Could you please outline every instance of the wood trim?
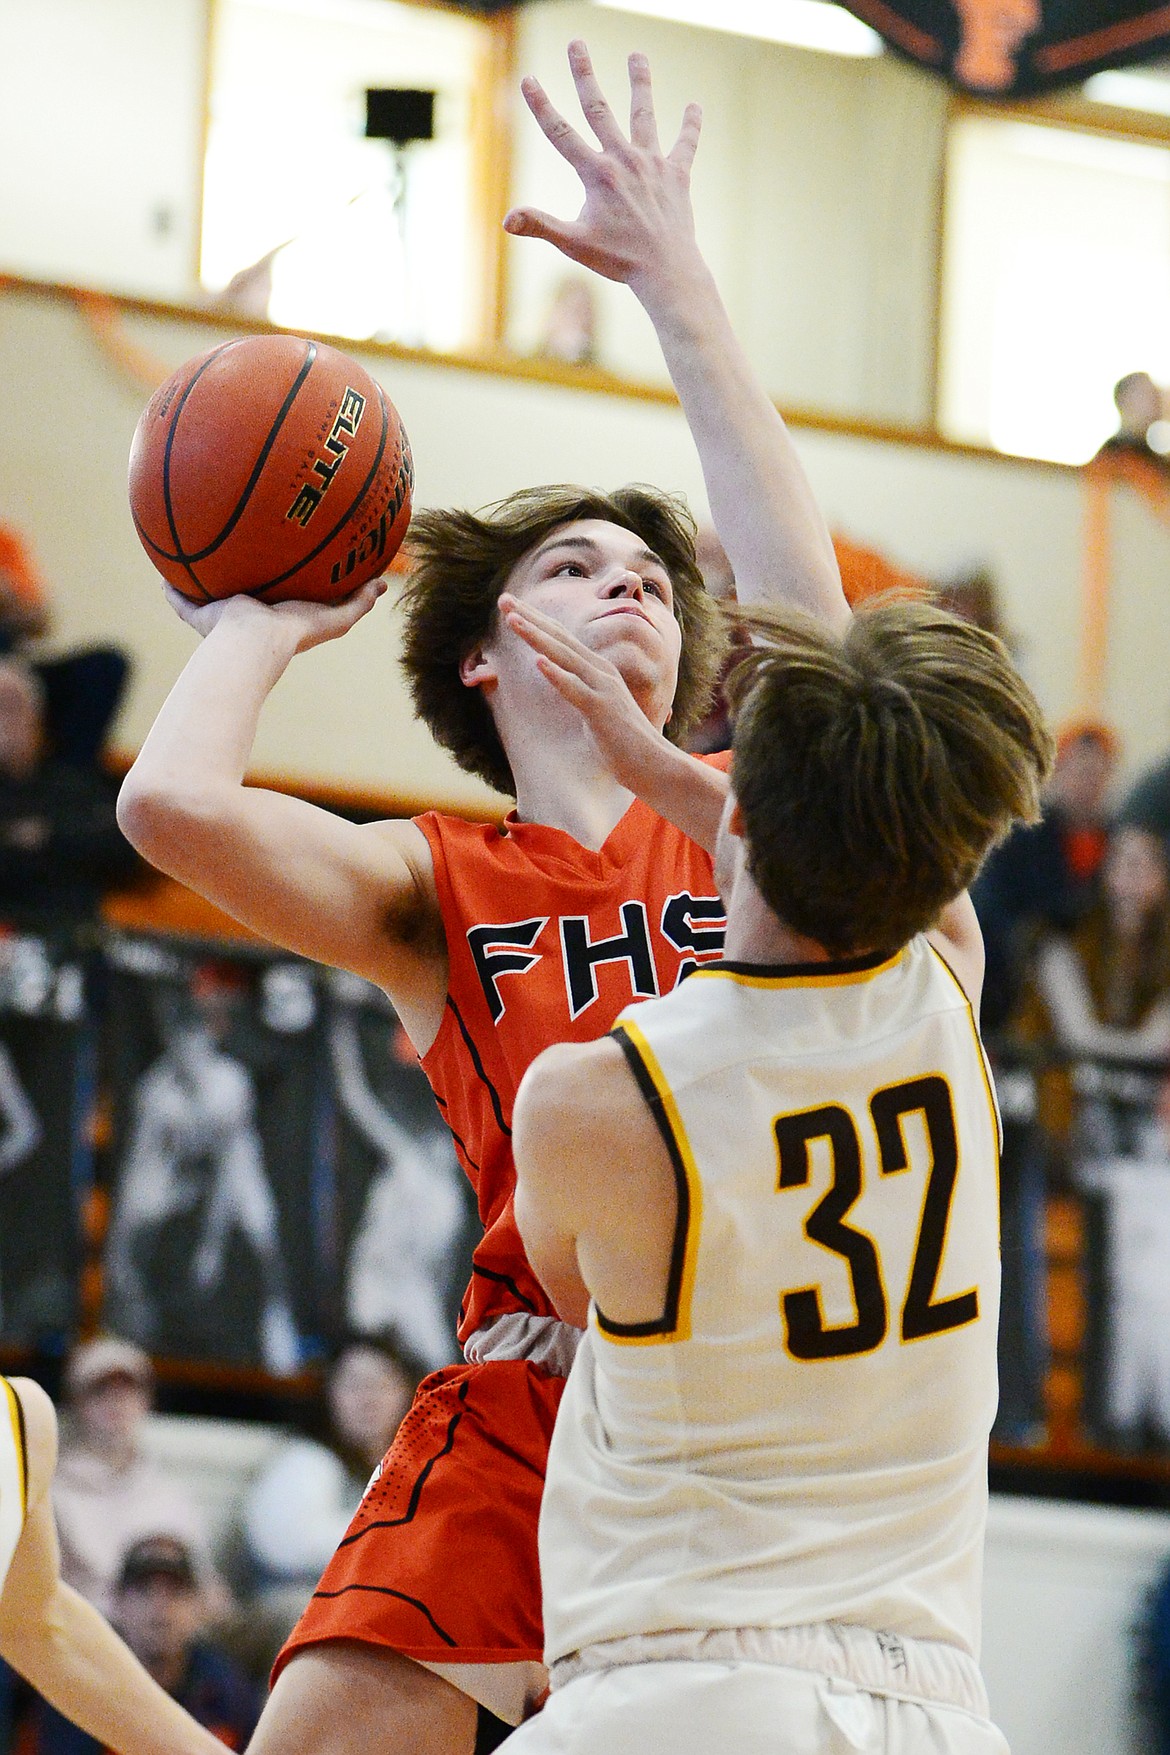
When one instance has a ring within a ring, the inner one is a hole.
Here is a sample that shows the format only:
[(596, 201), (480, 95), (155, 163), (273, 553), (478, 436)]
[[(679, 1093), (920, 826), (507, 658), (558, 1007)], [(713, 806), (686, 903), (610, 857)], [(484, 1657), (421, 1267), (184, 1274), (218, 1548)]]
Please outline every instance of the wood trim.
[(201, 287), (202, 247), (206, 185), (206, 166), (211, 126), (212, 92), (215, 48), (221, 0), (205, 0), (201, 78), (202, 100), (197, 151), (195, 227), (192, 241), (191, 286)]
[[(672, 388), (630, 380), (595, 367), (511, 356), (499, 349), (450, 355), (388, 343), (312, 333), (318, 338), (347, 351), (444, 370), (541, 383), (638, 402), (677, 406), (677, 398)], [(931, 427), (837, 415), (809, 408), (777, 404), (787, 424), (794, 429), (823, 432), (990, 462), (994, 464), (1060, 474), (1074, 473), (1079, 466), (1001, 453), (981, 444), (950, 439)], [(127, 314), (172, 321), (191, 321), (237, 334), (272, 332), (272, 325), (223, 310), (113, 294), (110, 301)], [(61, 283), (0, 274), (0, 292), (13, 289), (34, 296), (73, 300), (87, 290)]]
[(512, 132), (509, 121), (516, 66), (516, 28), (514, 14), (509, 11), (491, 16), (490, 32), (480, 56), (472, 128), (475, 163), (475, 221), (481, 241), (482, 261), (478, 281), (480, 306), (475, 330), (479, 345), (488, 351), (503, 347), (507, 306), (507, 249), (501, 222), (512, 200)]
[(1170, 146), (1170, 117), (1096, 103), (1076, 93), (1058, 93), (1043, 97), (1001, 101), (993, 104), (962, 92), (953, 94), (952, 117), (971, 117), (1024, 122), (1042, 126), (1103, 135), (1123, 141)]

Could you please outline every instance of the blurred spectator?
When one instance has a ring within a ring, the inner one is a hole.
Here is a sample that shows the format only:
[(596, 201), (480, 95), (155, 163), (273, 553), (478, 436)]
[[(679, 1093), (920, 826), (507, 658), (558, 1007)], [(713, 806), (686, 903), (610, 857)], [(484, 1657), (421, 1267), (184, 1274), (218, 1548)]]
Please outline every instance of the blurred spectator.
[(1124, 797), (1118, 813), (1119, 820), (1145, 829), (1161, 838), (1170, 846), (1170, 756), (1167, 756), (1141, 774)]
[[(261, 1703), (257, 1689), (236, 1664), (203, 1635), (209, 1619), (207, 1599), (187, 1544), (169, 1533), (144, 1536), (126, 1549), (112, 1596), (111, 1619), (116, 1629), (153, 1679), (200, 1723), (230, 1749), (243, 1750), (256, 1726)], [(41, 1714), (35, 1755), (102, 1755), (101, 1745), (47, 1707)]]
[(1125, 374), (1114, 386), (1113, 397), (1118, 416), (1118, 428), (1104, 443), (1099, 454), (1129, 454), (1163, 464), (1168, 446), (1164, 441), (1170, 438), (1164, 414), (1165, 393), (1144, 370)]
[(226, 1592), (212, 1565), (199, 1511), (143, 1453), (142, 1439), (153, 1401), (153, 1370), (148, 1356), (136, 1346), (112, 1335), (79, 1344), (68, 1361), (64, 1383), (70, 1420), (62, 1439), (54, 1495), (64, 1579), (109, 1617), (123, 1555), (139, 1538), (165, 1531), (184, 1543), (197, 1558), (201, 1580), (217, 1613), (227, 1604)]
[(992, 1034), (1006, 1027), (1022, 995), (1030, 949), (1041, 931), (1071, 932), (1091, 907), (1096, 894), (1096, 882), (1106, 850), (1109, 796), (1119, 756), (1118, 738), (1108, 725), (1096, 720), (1079, 720), (1066, 725), (1057, 738), (1057, 759), (1046, 792), (1043, 819), (1037, 824), (1018, 828), (989, 857), (971, 890), (984, 934), (987, 961), (981, 1014), (984, 1030)]
[(933, 595), (938, 604), (953, 614), (1012, 645), (1006, 632), (998, 587), (992, 574), (983, 566), (943, 581), (936, 587)]
[(1157, 1063), (1170, 1057), (1170, 864), (1161, 838), (1133, 824), (1122, 824), (1113, 832), (1100, 872), (1099, 897), (1072, 934), (1052, 933), (1038, 946), (1035, 981), (1059, 1047), (1078, 1057)]
[(535, 357), (577, 365), (591, 365), (597, 362), (597, 301), (593, 286), (586, 277), (570, 274), (558, 281), (534, 353)]
[(0, 922), (36, 930), (75, 926), (95, 916), (103, 889), (128, 877), (137, 867), (136, 857), (116, 825), (114, 788), (95, 770), (88, 771), (52, 757), (48, 750), (44, 689), (36, 675), (22, 663), (0, 659)]
[(356, 1510), (373, 1471), (377, 1468), (410, 1404), (422, 1371), (391, 1337), (353, 1335), (341, 1343), (328, 1370), (324, 1394), (328, 1422), (320, 1442), (305, 1438), (289, 1439), (257, 1479), (246, 1499), (242, 1516), (245, 1550), (260, 1602), (269, 1610), (276, 1644), (300, 1614)]
[[(31, 662), (42, 686), (46, 752), (51, 758), (75, 767), (91, 768), (97, 763), (107, 732), (122, 697), (129, 672), (129, 661), (123, 652), (112, 646), (97, 646)], [(47, 589), (27, 543), (13, 527), (0, 521), (0, 655), (19, 653), (24, 657), (27, 643), (50, 633), (52, 620)]]

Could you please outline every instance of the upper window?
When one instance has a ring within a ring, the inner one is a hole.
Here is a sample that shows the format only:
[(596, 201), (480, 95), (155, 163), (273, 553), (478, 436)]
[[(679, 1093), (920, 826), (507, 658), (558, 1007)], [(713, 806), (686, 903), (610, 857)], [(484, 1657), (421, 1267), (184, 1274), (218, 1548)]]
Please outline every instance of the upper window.
[[(388, 0), (223, 0), (214, 10), (210, 112), (204, 187), (201, 274), (208, 289), (229, 292), (234, 305), (284, 326), (351, 337), (391, 339), (445, 352), (467, 347), (484, 338), (485, 280), (477, 197), (490, 144), (484, 138), (492, 27), (480, 19)], [(389, 139), (366, 137), (368, 89), (434, 92), (433, 137), (396, 148)]]
[(966, 114), (954, 120), (948, 151), (940, 349), (939, 424), (947, 436), (991, 445), (1004, 452), (1074, 463), (1086, 461), (1116, 426), (1112, 387), (1125, 374), (1143, 370), (1162, 384), (1170, 381), (1170, 147), (1006, 117)]

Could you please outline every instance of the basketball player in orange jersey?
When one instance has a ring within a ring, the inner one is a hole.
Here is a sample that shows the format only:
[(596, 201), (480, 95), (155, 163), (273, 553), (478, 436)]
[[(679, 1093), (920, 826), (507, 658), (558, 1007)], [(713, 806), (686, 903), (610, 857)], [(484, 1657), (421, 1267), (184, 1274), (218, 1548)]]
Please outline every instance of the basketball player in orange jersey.
[(56, 1418), (51, 1401), (34, 1381), (0, 1378), (0, 1655), (55, 1707), (101, 1743), (129, 1755), (223, 1755), (223, 1746), (158, 1685), (93, 1606), (62, 1582), (51, 1495), (57, 1448)]
[[(632, 999), (670, 991), (688, 966), (720, 952), (722, 919), (708, 850), (665, 819), (694, 762), (667, 742), (700, 707), (720, 649), (693, 555), (693, 524), (675, 502), (650, 490), (545, 489), (515, 496), (488, 515), (419, 513), (411, 530), (416, 564), (405, 602), (407, 668), (421, 716), (460, 762), (514, 793), (517, 808), (503, 829), (436, 816), (357, 827), (305, 803), (242, 784), (262, 703), (295, 653), (342, 634), (377, 601), (376, 583), (339, 605), (263, 604), (246, 597), (174, 608), (205, 638), (173, 689), (121, 793), (122, 827), (146, 857), (277, 943), (374, 981), (389, 994), (422, 1060), (477, 1194), (484, 1227), (460, 1327), (467, 1362), (428, 1379), (284, 1654), (252, 1750), (263, 1755), (367, 1755), (372, 1747), (445, 1755), (489, 1750), (544, 1689), (536, 1525), (549, 1433), (579, 1332), (560, 1321), (526, 1261), (512, 1214), (511, 1108), (524, 1069), (549, 1042), (597, 1038)], [(521, 209), (505, 221), (511, 232), (545, 238), (593, 270), (630, 285), (654, 324), (703, 462), (711, 507), (745, 599), (790, 598), (822, 618), (846, 615), (831, 544), (783, 425), (749, 369), (694, 239), (688, 183), (700, 122), (693, 105), (669, 154), (659, 147), (645, 58), (632, 56), (630, 137), (615, 122), (580, 42), (569, 62), (597, 147), (587, 145), (529, 80), (524, 94), (543, 132), (580, 175), (586, 200), (573, 223)], [(606, 747), (549, 679), (522, 623), (522, 605), (611, 663), (623, 744), (643, 753), (615, 774)]]

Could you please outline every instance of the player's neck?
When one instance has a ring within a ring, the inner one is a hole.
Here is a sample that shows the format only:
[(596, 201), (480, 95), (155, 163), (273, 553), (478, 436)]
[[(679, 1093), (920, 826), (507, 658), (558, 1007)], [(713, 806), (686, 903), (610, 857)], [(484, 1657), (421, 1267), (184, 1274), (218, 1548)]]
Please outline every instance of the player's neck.
[(776, 966), (800, 965), (831, 960), (829, 952), (818, 942), (793, 930), (768, 907), (746, 870), (738, 874), (729, 910), (723, 955), (725, 960), (732, 962)]
[(634, 795), (617, 781), (610, 770), (603, 764), (589, 735), (580, 738), (551, 739), (542, 745), (526, 740), (522, 748), (508, 751), (516, 787), (516, 811), (520, 821), (562, 829), (586, 848), (598, 851), (626, 813)]

